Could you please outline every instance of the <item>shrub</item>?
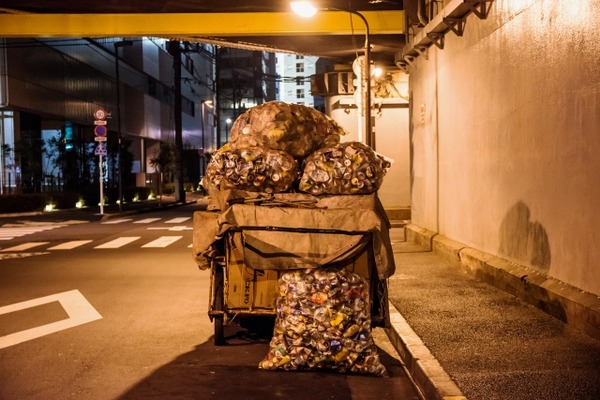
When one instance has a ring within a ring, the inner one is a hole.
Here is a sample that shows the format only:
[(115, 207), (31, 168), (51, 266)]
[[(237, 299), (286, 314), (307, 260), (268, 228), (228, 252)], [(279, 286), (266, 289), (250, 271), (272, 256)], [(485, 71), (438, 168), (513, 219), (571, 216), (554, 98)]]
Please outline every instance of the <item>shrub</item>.
[(13, 194), (0, 196), (0, 213), (8, 213), (25, 212), (40, 211), (44, 210), (45, 205), (50, 201), (50, 197), (44, 193), (29, 193), (25, 194)]

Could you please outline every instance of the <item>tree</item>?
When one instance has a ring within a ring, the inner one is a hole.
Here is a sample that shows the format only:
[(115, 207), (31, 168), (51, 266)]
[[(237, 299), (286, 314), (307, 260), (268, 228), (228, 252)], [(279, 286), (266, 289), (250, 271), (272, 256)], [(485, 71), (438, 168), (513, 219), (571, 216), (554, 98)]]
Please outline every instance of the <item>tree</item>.
[(150, 159), (150, 165), (157, 171), (158, 184), (159, 198), (162, 199), (163, 187), (163, 182), (172, 182), (175, 171), (175, 145), (172, 143), (160, 142), (159, 148)]

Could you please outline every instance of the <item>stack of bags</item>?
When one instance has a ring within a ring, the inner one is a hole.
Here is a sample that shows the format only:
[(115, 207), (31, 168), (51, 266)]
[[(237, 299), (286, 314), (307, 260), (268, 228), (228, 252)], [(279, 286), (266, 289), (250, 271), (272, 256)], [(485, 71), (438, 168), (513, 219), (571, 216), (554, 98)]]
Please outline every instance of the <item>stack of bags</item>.
[(356, 273), (330, 267), (292, 271), (282, 275), (279, 281), (280, 294), (277, 300), (277, 312), (274, 333), (267, 356), (259, 364), (259, 368), (267, 370), (331, 370), (343, 373), (360, 373), (384, 376), (388, 374), (380, 360), (371, 335), (371, 323), (368, 282)]
[(326, 115), (310, 107), (278, 101), (272, 101), (252, 108), (238, 117), (232, 126), (229, 143), (217, 150), (209, 162), (201, 185), (210, 193), (216, 190), (238, 189), (256, 192), (279, 193), (298, 190), (312, 194), (368, 194), (377, 192), (390, 163), (367, 146), (357, 142), (340, 143), (340, 137), (347, 133), (336, 122)]

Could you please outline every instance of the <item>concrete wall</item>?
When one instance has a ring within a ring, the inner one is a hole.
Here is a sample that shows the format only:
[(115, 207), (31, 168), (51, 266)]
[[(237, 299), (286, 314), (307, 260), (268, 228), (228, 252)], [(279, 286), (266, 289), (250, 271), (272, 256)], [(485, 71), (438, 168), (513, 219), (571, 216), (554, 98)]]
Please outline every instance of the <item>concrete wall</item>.
[(463, 38), (448, 32), (443, 51), (433, 46), (409, 67), (411, 92), (412, 200), (412, 223), (474, 248), (529, 266), (549, 276), (594, 294), (600, 294), (600, 230), (600, 41), (600, 0), (494, 0), (487, 20), (481, 20), (473, 14), (468, 17)]

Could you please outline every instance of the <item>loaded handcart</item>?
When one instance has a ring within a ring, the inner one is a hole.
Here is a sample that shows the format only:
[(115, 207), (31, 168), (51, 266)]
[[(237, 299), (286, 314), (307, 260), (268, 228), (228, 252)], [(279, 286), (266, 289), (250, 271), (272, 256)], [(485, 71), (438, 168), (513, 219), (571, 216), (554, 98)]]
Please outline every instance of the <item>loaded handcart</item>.
[(358, 274), (369, 284), (371, 326), (386, 326), (388, 321), (387, 285), (386, 279), (394, 273), (395, 268), (389, 233), (389, 222), (375, 194), (347, 196), (317, 196), (295, 193), (266, 194), (232, 190), (222, 192), (212, 199), (207, 211), (195, 211), (194, 216), (194, 257), (200, 269), (209, 269), (211, 276), (208, 314), (214, 325), (214, 344), (224, 344), (224, 326), (242, 319), (276, 315), (276, 300), (280, 293), (278, 283), (283, 274), (293, 271), (323, 269), (331, 270), (342, 269)]

